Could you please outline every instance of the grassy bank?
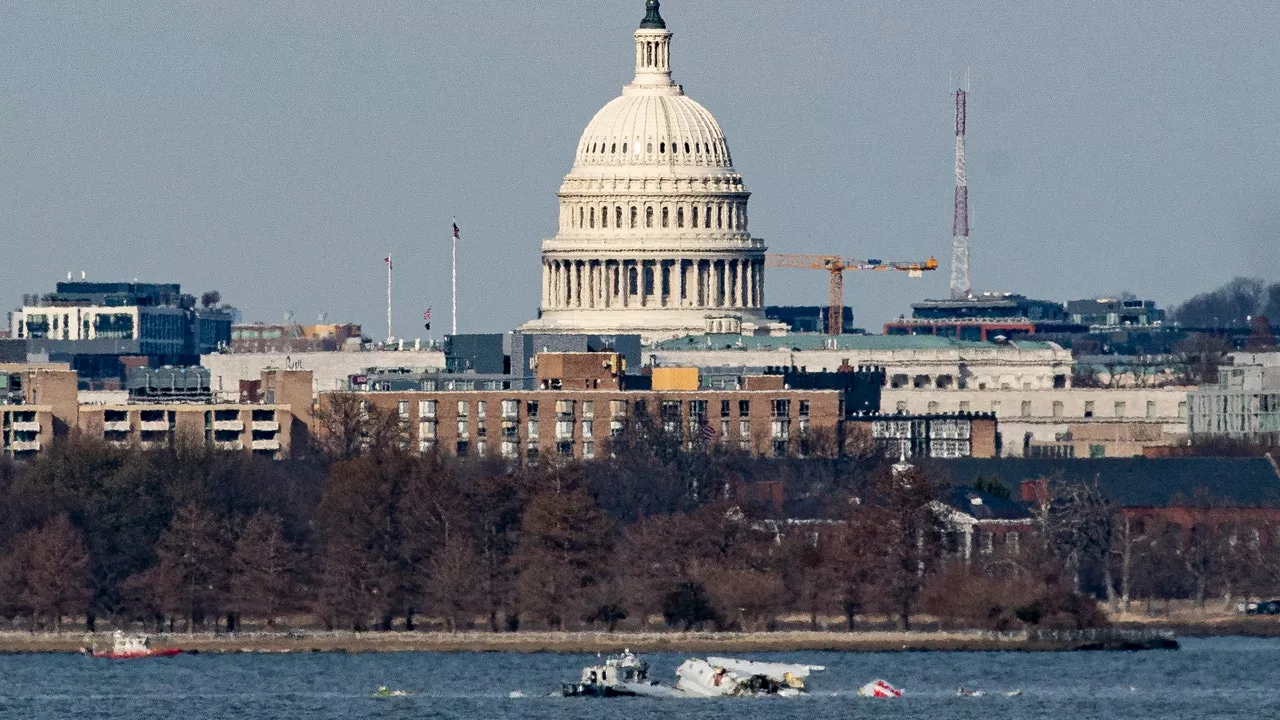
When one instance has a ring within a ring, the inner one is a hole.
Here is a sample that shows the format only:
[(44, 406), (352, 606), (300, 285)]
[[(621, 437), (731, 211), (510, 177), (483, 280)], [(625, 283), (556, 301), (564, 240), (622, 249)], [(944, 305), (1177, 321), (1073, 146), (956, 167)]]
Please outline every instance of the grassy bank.
[[(1142, 649), (1136, 645), (1119, 648), (1123, 638), (1104, 636), (1028, 636), (1024, 634), (997, 634), (978, 631), (954, 632), (833, 632), (789, 631), (760, 633), (645, 633), (543, 632), (496, 633), (364, 632), (245, 633), (227, 634), (164, 634), (152, 636), (154, 647), (179, 647), (188, 651), (223, 653), (250, 652), (275, 653), (306, 652), (499, 652), (612, 653), (627, 647), (638, 653), (671, 652), (710, 654), (820, 650), (863, 652), (940, 651), (1055, 651), (1089, 649)], [(101, 648), (111, 644), (109, 633), (0, 632), (0, 653), (76, 652), (95, 643)]]

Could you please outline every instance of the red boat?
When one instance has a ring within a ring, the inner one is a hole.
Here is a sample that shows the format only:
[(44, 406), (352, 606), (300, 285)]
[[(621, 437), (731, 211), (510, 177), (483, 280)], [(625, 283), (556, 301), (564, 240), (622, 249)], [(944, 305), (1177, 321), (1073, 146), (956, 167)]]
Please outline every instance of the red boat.
[(180, 648), (151, 648), (149, 639), (145, 636), (127, 636), (117, 630), (113, 637), (113, 644), (111, 650), (105, 651), (91, 650), (92, 657), (120, 660), (135, 659), (155, 657), (171, 657), (181, 653)]

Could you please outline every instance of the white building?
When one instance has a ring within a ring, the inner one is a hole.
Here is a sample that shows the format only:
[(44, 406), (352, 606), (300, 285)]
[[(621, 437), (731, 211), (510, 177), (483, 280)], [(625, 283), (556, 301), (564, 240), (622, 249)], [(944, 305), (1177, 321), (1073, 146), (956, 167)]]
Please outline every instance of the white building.
[(935, 389), (885, 388), (881, 398), (881, 412), (913, 415), (960, 412), (993, 413), (998, 419), (1002, 456), (1035, 455), (1081, 457), (1121, 457), (1141, 455), (1146, 447), (1176, 445), (1186, 442), (1188, 423), (1188, 387), (1163, 387), (1146, 389), (1124, 388), (953, 389), (948, 391)]
[(998, 420), (1002, 456), (1019, 456), (1025, 454), (1084, 457), (1094, 456), (1117, 457), (1140, 455), (1149, 447), (1185, 444), (1188, 424), (1188, 387), (1130, 388), (1076, 388), (1071, 385), (1073, 354), (1052, 342), (1021, 340), (1002, 343), (971, 342), (933, 336), (881, 336), (792, 334), (782, 337), (711, 335), (662, 341), (645, 350), (645, 362), (662, 366), (695, 366), (700, 368), (795, 366), (814, 371), (835, 371), (842, 365), (884, 367), (885, 381), (881, 399), (881, 413), (920, 416), (968, 412), (994, 414)]
[(644, 19), (635, 34), (635, 78), (595, 115), (582, 135), (573, 167), (560, 188), (559, 232), (542, 243), (543, 279), (540, 317), (523, 328), (529, 332), (640, 333), (647, 340), (716, 330), (734, 332), (764, 325), (764, 242), (748, 233), (748, 192), (739, 173), (734, 169), (725, 136), (714, 117), (673, 82), (671, 70), (671, 34), (659, 12), (659, 0), (648, 0)]
[(1190, 430), (1194, 436), (1224, 436), (1247, 440), (1263, 440), (1280, 438), (1280, 353), (1231, 353), (1231, 364), (1220, 367), (1218, 384), (1198, 389), (1190, 394), (1191, 407)]
[(239, 398), (239, 382), (259, 380), (265, 369), (286, 369), (309, 370), (313, 372), (313, 391), (318, 392), (341, 390), (350, 376), (362, 374), (373, 368), (410, 372), (439, 371), (445, 368), (445, 354), (438, 350), (378, 350), (354, 352), (245, 353), (215, 353), (201, 356), (201, 365), (209, 369), (211, 388), (216, 395), (226, 401)]
[(932, 336), (901, 336), (793, 334), (781, 337), (712, 335), (663, 341), (645, 350), (645, 362), (662, 366), (731, 367), (803, 366), (812, 371), (835, 371), (842, 365), (872, 365), (886, 368), (886, 390), (899, 389), (946, 391), (969, 390), (1040, 390), (1071, 387), (1072, 352), (1050, 342), (1019, 341), (1000, 344), (964, 341)]

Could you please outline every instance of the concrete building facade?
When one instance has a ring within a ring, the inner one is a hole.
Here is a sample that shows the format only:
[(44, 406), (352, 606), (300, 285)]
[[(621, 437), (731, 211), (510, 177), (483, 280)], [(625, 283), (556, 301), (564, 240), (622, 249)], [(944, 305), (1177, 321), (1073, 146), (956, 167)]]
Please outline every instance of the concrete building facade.
[(1217, 384), (1202, 387), (1190, 393), (1190, 433), (1197, 437), (1221, 436), (1248, 441), (1280, 441), (1280, 352), (1266, 353), (1234, 353), (1230, 354), (1231, 364), (1219, 367)]
[[(1187, 440), (1188, 418), (1188, 387), (1143, 389), (1110, 389), (1076, 388), (1025, 390), (919, 390), (911, 388), (886, 388), (882, 396), (882, 413), (924, 414), (958, 412), (992, 413), (999, 419), (1002, 455), (1014, 457), (1037, 454), (1067, 457), (1118, 457), (1141, 455), (1147, 446), (1184, 444)], [(1059, 450), (1035, 450), (1047, 447), (1072, 448)]]
[(200, 364), (210, 370), (212, 389), (216, 396), (227, 401), (238, 401), (240, 381), (257, 381), (264, 371), (273, 369), (306, 370), (312, 373), (313, 392), (340, 390), (346, 386), (351, 376), (365, 373), (371, 368), (392, 368), (418, 371), (441, 370), (445, 369), (445, 354), (438, 350), (374, 350), (353, 352), (253, 353), (222, 353), (206, 354), (200, 358)]
[(158, 448), (185, 441), (201, 442), (219, 450), (246, 451), (272, 458), (289, 457), (291, 447), (293, 416), (288, 405), (260, 404), (253, 405), (165, 403), (149, 405), (132, 404), (120, 405), (98, 405), (82, 408), (79, 415), (81, 432), (90, 437), (100, 439), (119, 447)]

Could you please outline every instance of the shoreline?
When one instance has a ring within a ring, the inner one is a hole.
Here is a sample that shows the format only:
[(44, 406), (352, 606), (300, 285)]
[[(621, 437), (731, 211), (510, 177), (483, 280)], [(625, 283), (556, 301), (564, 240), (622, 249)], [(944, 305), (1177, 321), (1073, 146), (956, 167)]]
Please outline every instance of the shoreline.
[[(473, 632), (376, 632), (325, 631), (282, 633), (163, 633), (150, 635), (153, 647), (177, 647), (193, 653), (261, 653), (468, 652), (551, 653), (575, 654), (616, 653), (626, 647), (637, 653), (677, 652), (695, 654), (820, 651), (863, 652), (1048, 652), (1053, 651), (1174, 649), (1178, 645), (1170, 633), (1122, 629), (1075, 632), (994, 633), (983, 631), (858, 631), (854, 632), (790, 631), (749, 633), (677, 632), (527, 632), (505, 633)], [(0, 654), (55, 653), (77, 653), (96, 642), (98, 646), (109, 645), (112, 632), (9, 632), (0, 632)]]

